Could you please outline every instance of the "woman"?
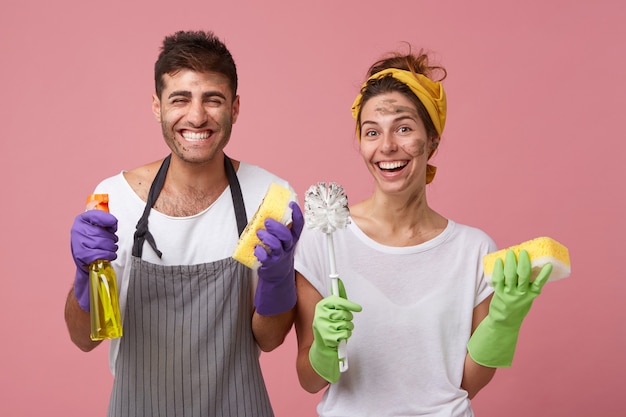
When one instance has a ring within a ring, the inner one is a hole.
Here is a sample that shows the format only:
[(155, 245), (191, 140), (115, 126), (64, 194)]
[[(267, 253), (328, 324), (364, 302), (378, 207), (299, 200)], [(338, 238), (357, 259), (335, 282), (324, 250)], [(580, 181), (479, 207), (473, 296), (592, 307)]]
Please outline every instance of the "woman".
[[(442, 84), (434, 78), (445, 79), (445, 68), (430, 65), (426, 53), (393, 55), (374, 63), (352, 109), (362, 157), (375, 183), (374, 192), (369, 198), (350, 207), (350, 223), (347, 228), (334, 231), (333, 238), (337, 267), (342, 279), (342, 296), (330, 296), (329, 262), (324, 233), (305, 229), (296, 252), (298, 300), (296, 324), (298, 347), (297, 369), (301, 385), (309, 392), (316, 392), (330, 385), (318, 407), (320, 416), (375, 416), (392, 415), (473, 416), (470, 401), (492, 378), (497, 367), (510, 366), (521, 321), (550, 273), (547, 267), (533, 283), (529, 282), (530, 262), (526, 253), (519, 254), (519, 262), (511, 251), (504, 264), (498, 263), (494, 277), (495, 293), (483, 278), (482, 256), (497, 249), (492, 239), (480, 230), (456, 223), (433, 210), (427, 203), (426, 185), (433, 180), (436, 169), (427, 162), (438, 147), (446, 118), (446, 99)], [(337, 346), (341, 339), (347, 339), (349, 369), (341, 374), (338, 367)]]

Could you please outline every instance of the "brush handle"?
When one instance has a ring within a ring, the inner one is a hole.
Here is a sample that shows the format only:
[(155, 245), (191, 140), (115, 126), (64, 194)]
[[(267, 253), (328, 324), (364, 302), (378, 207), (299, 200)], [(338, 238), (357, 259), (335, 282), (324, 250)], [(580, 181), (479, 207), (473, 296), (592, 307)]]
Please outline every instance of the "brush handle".
[[(345, 372), (348, 368), (347, 343), (345, 339), (342, 339), (338, 346), (338, 350), (339, 368), (340, 372)], [(332, 273), (330, 274), (331, 282), (331, 290), (332, 294), (336, 296), (340, 296), (338, 285), (338, 275)]]
[[(330, 267), (331, 289), (332, 295), (336, 296), (340, 296), (338, 281), (339, 276), (336, 271), (334, 245), (332, 237), (332, 233), (327, 233), (327, 244), (330, 263)], [(339, 341), (338, 350), (339, 368), (340, 372), (345, 372), (348, 368), (347, 343), (345, 339)]]
[(343, 373), (348, 370), (347, 344), (345, 339), (341, 340), (338, 346), (339, 371)]

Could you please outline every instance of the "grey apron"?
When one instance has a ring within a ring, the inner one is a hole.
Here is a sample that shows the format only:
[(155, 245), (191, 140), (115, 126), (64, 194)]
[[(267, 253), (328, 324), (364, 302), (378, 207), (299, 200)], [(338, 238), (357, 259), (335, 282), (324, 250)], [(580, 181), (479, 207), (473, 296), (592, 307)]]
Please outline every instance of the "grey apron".
[[(134, 241), (132, 265), (124, 321), (124, 335), (121, 339), (115, 370), (115, 375), (108, 413), (109, 417), (208, 417), (213, 416), (236, 417), (272, 417), (273, 413), (262, 375), (258, 358), (258, 349), (250, 327), (253, 310), (251, 299), (251, 285), (247, 268), (230, 258), (204, 264), (192, 265), (162, 266), (141, 260), (144, 240), (161, 256), (148, 229), (148, 215), (162, 188), (170, 161), (170, 155), (164, 161), (151, 187), (144, 213), (138, 223)], [(229, 158), (225, 156), (225, 165), (240, 235), (247, 223), (244, 203), (235, 171)]]

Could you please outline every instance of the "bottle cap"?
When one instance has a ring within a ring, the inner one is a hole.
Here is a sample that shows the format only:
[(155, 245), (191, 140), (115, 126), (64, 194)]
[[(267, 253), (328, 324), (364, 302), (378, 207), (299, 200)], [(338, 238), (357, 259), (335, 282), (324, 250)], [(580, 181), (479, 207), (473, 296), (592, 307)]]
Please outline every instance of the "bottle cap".
[(86, 209), (89, 210), (95, 209), (104, 211), (109, 212), (108, 204), (109, 200), (108, 194), (92, 194), (88, 196), (86, 204)]

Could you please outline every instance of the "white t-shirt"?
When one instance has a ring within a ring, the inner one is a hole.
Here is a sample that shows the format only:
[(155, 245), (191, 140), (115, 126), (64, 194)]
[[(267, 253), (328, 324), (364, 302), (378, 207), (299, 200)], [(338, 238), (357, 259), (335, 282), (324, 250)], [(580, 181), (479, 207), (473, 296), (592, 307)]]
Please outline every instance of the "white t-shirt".
[[(352, 221), (347, 228), (335, 231), (332, 236), (336, 257), (336, 270), (345, 285), (348, 299), (362, 305), (363, 311), (354, 314), (354, 331), (347, 344), (349, 369), (341, 375), (339, 382), (330, 385), (317, 409), (320, 416), (427, 416), (466, 417), (473, 416), (467, 393), (460, 388), (471, 329), (473, 309), (492, 293), (483, 276), (482, 256), (497, 249), (492, 239), (481, 230), (449, 221), (446, 228), (440, 235), (425, 243), (408, 247), (392, 247), (379, 244), (368, 237)], [(321, 231), (305, 229), (297, 246), (295, 268), (325, 297), (330, 295), (330, 270), (326, 236)]]
[[(195, 215), (186, 217), (171, 217), (152, 209), (148, 221), (148, 227), (156, 242), (156, 246), (163, 253), (160, 259), (147, 242), (144, 243), (142, 259), (158, 265), (190, 265), (208, 263), (232, 256), (235, 247), (238, 240), (238, 232), (230, 188), (228, 186), (215, 202), (205, 210)], [(109, 210), (118, 220), (118, 245), (117, 258), (112, 264), (116, 273), (121, 310), (124, 315), (132, 258), (133, 239), (137, 224), (143, 213), (146, 203), (140, 199), (127, 182), (122, 172), (104, 180), (97, 186), (94, 193), (109, 193)], [(237, 174), (241, 189), (248, 220), (252, 217), (261, 203), (269, 186), (273, 182), (293, 190), (286, 181), (259, 167), (241, 162)], [(119, 345), (119, 339), (112, 339), (110, 350), (110, 367), (113, 374)], [(250, 271), (251, 279), (256, 280), (256, 274)], [(252, 302), (253, 294), (249, 296)]]

